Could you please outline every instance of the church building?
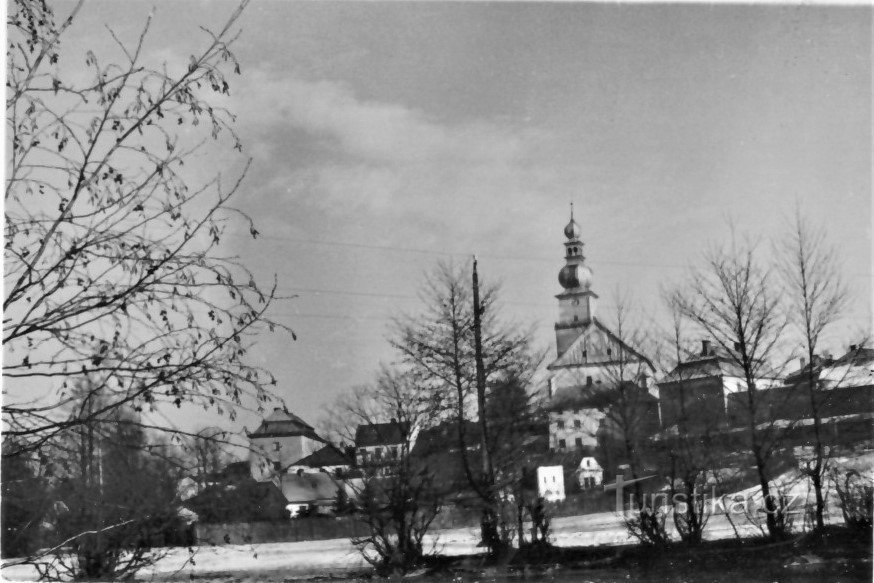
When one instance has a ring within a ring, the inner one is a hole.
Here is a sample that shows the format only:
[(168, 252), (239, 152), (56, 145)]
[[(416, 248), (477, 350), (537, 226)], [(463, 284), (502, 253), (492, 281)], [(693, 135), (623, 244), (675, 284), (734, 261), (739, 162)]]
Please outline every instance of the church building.
[(654, 425), (653, 430), (658, 429), (658, 410), (657, 389), (653, 381), (655, 370), (651, 362), (605, 325), (597, 316), (597, 295), (593, 290), (593, 272), (586, 263), (580, 227), (574, 219), (571, 205), (571, 218), (564, 230), (565, 264), (557, 276), (563, 291), (558, 294), (559, 316), (555, 325), (556, 357), (548, 367), (546, 407), (549, 413), (549, 446), (552, 451), (579, 451), (592, 456), (607, 435), (616, 433), (617, 406), (630, 409), (622, 412), (624, 419), (639, 416), (643, 426)]

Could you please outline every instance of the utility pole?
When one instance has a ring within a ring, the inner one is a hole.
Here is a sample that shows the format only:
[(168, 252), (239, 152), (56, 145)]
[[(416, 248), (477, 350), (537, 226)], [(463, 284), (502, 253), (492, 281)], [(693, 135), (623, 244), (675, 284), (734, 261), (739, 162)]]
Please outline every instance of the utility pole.
[(482, 350), (481, 316), (483, 311), (480, 300), (477, 260), (474, 255), (472, 273), (474, 349), (476, 372), (476, 382), (478, 409), (478, 420), (480, 425), (483, 474), (483, 491), (486, 495), (485, 505), (483, 509), (482, 534), (483, 540), (495, 553), (501, 545), (497, 529), (497, 510), (495, 502), (495, 482), (494, 471), (489, 451), (488, 429), (486, 415), (486, 380)]

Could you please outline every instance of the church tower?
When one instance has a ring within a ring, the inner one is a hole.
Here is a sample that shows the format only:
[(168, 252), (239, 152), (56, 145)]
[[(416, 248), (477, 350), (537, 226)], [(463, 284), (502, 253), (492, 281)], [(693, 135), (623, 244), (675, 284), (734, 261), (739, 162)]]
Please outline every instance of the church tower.
[(559, 300), (559, 318), (555, 325), (557, 353), (560, 358), (593, 320), (598, 296), (590, 289), (592, 282), (592, 271), (585, 263), (583, 252), (583, 244), (580, 239), (581, 229), (574, 219), (572, 202), (570, 221), (564, 229), (565, 240), (565, 266), (560, 270), (558, 278), (563, 291), (555, 297)]

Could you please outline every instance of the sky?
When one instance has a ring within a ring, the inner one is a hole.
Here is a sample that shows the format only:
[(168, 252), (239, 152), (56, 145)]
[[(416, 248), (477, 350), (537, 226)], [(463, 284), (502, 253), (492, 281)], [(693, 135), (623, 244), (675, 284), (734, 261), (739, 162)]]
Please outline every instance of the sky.
[[(872, 326), (872, 219), (871, 8), (781, 5), (407, 2), (286, 2), (262, 0), (249, 5), (238, 23), (242, 31), (234, 49), (243, 74), (232, 77), (226, 105), (238, 115), (237, 128), (252, 164), (235, 204), (252, 216), (262, 236), (253, 241), (243, 226), (224, 241), (265, 282), (277, 276), (280, 292), (298, 296), (277, 305), (272, 316), (295, 329), (297, 341), (279, 333), (261, 338), (250, 356), (275, 372), (278, 394), (294, 412), (315, 425), (325, 404), (350, 387), (370, 381), (379, 365), (395, 358), (387, 342), (394, 316), (420, 311), (424, 275), (442, 259), (462, 262), (477, 253), (482, 280), (501, 284), (505, 319), (534, 328), (538, 348), (555, 350), (552, 329), (557, 313), (558, 271), (563, 264), (563, 230), (572, 201), (603, 311), (617, 293), (630, 294), (644, 318), (659, 316), (661, 288), (679, 283), (708, 247), (727, 241), (729, 220), (767, 246), (784, 231), (796, 207), (827, 231), (854, 297), (849, 312), (830, 340), (836, 353), (852, 332)], [(103, 1), (88, 1), (68, 34), (68, 52), (113, 53), (107, 24), (122, 38), (131, 38), (155, 7), (144, 58), (181, 67), (208, 38), (197, 27), (219, 27), (237, 4), (223, 1)], [(220, 156), (193, 160), (198, 173), (233, 172), (242, 161)], [(256, 427), (258, 417), (244, 414), (237, 423), (179, 414), (173, 423)]]

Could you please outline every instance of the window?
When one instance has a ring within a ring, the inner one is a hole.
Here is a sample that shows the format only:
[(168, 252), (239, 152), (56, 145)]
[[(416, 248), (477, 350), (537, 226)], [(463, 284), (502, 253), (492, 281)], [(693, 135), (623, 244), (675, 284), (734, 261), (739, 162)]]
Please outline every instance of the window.
[(559, 449), (565, 449), (566, 447), (566, 440), (564, 439), (560, 439), (559, 442)]
[(611, 356), (612, 352), (612, 349), (608, 347), (606, 351), (607, 355), (610, 356)]
[(375, 459), (381, 459), (382, 455), (382, 449), (383, 448), (377, 447), (374, 452), (374, 455)]
[(575, 445), (576, 447), (581, 449), (582, 447), (582, 438), (578, 437), (575, 440)]
[(560, 429), (560, 430), (565, 428), (565, 424), (564, 420), (558, 420), (557, 423), (557, 428)]
[(579, 419), (575, 419), (574, 422), (574, 426), (576, 429), (580, 429), (581, 427), (581, 420)]
[(277, 441), (273, 443), (273, 446), (275, 451), (279, 451), (281, 448), (281, 443)]

